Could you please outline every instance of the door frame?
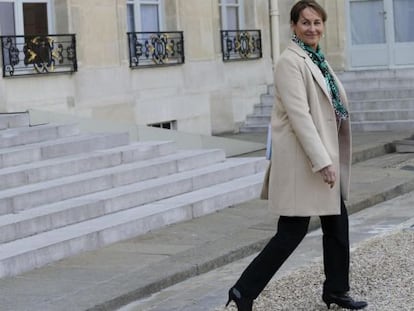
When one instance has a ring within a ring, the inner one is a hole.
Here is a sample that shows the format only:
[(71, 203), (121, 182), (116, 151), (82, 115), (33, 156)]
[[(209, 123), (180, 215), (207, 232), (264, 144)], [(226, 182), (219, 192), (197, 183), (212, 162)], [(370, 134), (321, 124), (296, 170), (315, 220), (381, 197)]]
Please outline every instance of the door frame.
[[(350, 9), (352, 0), (346, 0), (345, 7), (346, 21), (347, 19), (346, 35), (347, 45), (346, 43), (347, 62), (347, 66), (346, 66), (348, 70), (365, 70), (370, 69), (374, 70), (379, 69), (386, 69), (401, 68), (414, 67), (414, 63), (410, 64), (397, 64), (396, 57), (397, 44), (407, 45), (411, 43), (400, 43), (395, 42), (394, 19), (394, 7), (393, 9), (394, 0), (380, 0), (383, 2), (384, 14), (385, 40), (387, 56), (387, 65), (365, 66), (353, 66), (351, 61), (352, 51), (353, 53), (352, 44), (351, 15)], [(414, 45), (414, 41), (410, 44)]]

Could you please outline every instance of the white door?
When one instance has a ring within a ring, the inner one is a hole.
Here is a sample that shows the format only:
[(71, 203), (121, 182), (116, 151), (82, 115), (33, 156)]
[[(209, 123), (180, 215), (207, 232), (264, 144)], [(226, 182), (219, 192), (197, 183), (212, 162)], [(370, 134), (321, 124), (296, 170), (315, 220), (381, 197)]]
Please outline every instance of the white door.
[(380, 67), (387, 66), (389, 61), (389, 52), (387, 44), (385, 23), (386, 19), (386, 13), (384, 5), (384, 0), (349, 0), (349, 21), (350, 31), (348, 32), (350, 36), (349, 40), (350, 44), (350, 61), (351, 67)]
[(414, 0), (392, 0), (392, 10), (394, 11), (392, 24), (394, 25), (393, 39), (393, 43), (392, 52), (393, 50), (394, 63), (396, 66), (403, 65), (414, 65)]
[(353, 68), (368, 68), (372, 67), (381, 68), (394, 67), (414, 64), (414, 33), (412, 30), (414, 27), (414, 0), (348, 0), (349, 23), (349, 38), (350, 66)]

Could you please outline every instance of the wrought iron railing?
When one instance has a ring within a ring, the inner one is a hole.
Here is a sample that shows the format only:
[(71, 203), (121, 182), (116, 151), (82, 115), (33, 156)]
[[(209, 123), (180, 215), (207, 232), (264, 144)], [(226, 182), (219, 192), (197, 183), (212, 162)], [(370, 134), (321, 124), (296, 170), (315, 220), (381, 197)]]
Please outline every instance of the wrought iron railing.
[(183, 64), (185, 60), (184, 51), (184, 39), (182, 31), (178, 31), (174, 32), (128, 32), (129, 58), (131, 68), (138, 68), (160, 66), (167, 66)]
[(221, 37), (222, 51), (223, 61), (227, 61), (250, 60), (262, 58), (262, 49), (261, 30), (221, 30)]
[(42, 74), (61, 73), (72, 73), (77, 71), (76, 42), (75, 34), (48, 34), (50, 35), (10, 36), (0, 36), (2, 53), (3, 77), (8, 77), (26, 75)]

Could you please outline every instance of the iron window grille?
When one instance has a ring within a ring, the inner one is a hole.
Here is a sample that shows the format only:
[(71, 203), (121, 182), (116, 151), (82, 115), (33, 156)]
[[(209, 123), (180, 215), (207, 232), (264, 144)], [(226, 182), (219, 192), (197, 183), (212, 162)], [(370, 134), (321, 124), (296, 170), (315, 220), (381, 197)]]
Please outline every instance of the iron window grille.
[(234, 61), (252, 60), (262, 58), (262, 47), (261, 30), (221, 30), (221, 41), (223, 61), (225, 62)]
[(130, 68), (134, 69), (139, 68), (151, 67), (168, 66), (184, 64), (185, 60), (184, 51), (184, 37), (182, 31), (177, 31), (173, 32), (127, 32), (128, 39)]
[(54, 74), (57, 73), (72, 73), (77, 71), (76, 40), (75, 34), (50, 34), (46, 35), (24, 35), (0, 36), (1, 43), (2, 57), (3, 77), (8, 77), (28, 75)]

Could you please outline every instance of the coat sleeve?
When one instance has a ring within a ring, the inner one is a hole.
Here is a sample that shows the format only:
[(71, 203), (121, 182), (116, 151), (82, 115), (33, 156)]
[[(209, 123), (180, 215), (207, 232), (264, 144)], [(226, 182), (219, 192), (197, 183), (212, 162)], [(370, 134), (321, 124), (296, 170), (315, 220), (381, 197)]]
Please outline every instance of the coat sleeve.
[[(275, 84), (277, 96), (279, 96), (281, 104), (286, 111), (290, 124), (299, 142), (310, 161), (312, 166), (312, 171), (316, 172), (333, 163), (321, 139), (311, 115), (304, 77), (300, 69), (299, 64), (295, 58), (285, 57), (278, 62), (275, 71)], [(309, 83), (315, 83), (312, 81)]]

